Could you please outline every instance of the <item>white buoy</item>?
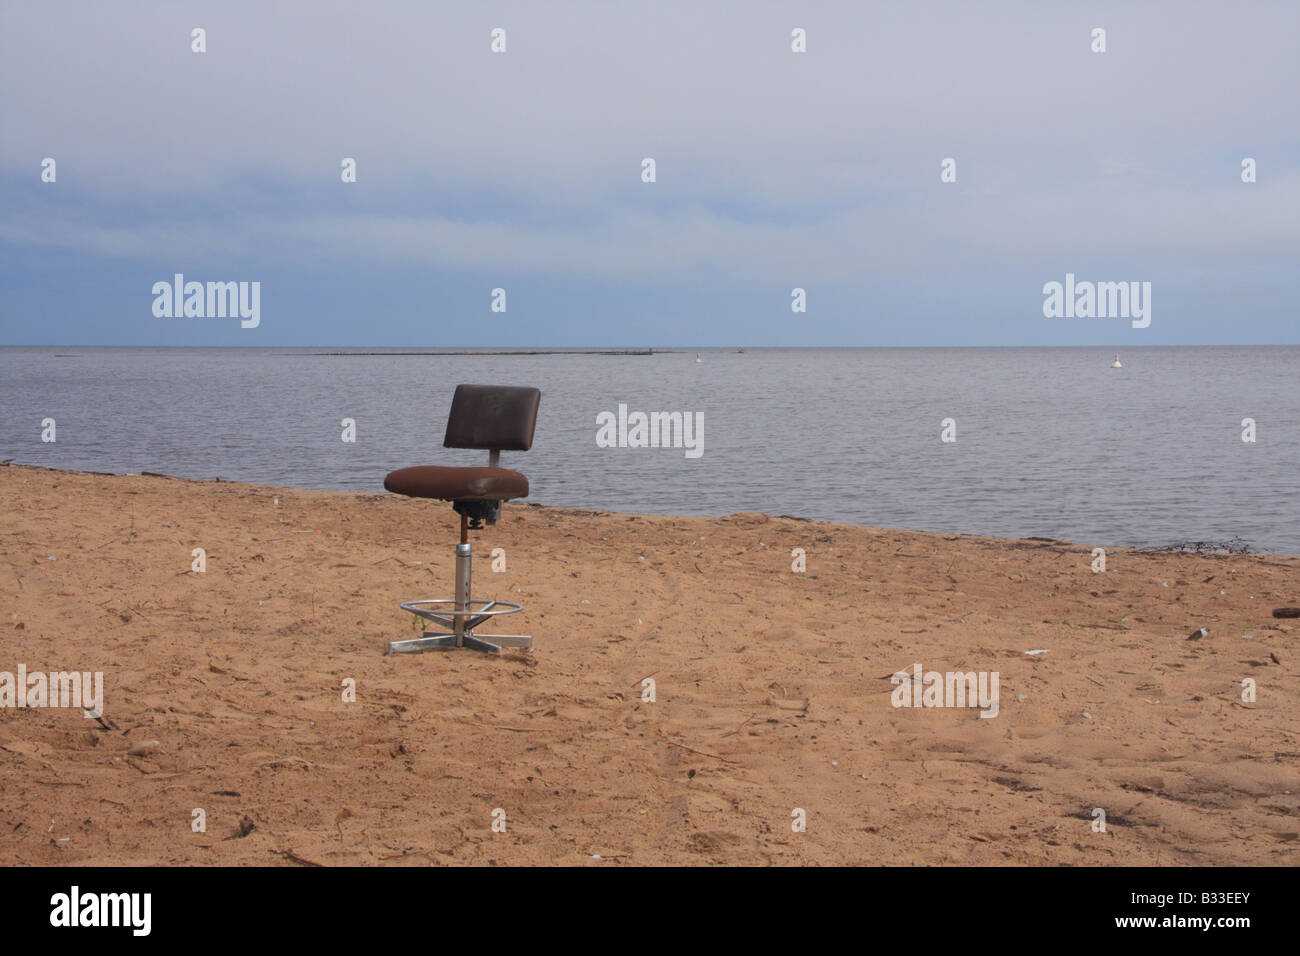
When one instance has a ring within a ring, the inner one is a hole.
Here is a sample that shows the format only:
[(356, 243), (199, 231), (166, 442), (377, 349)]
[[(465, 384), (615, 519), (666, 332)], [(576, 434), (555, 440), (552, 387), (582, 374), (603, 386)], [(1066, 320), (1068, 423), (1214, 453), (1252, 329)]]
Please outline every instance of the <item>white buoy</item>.
[(1110, 368), (1123, 368), (1122, 364), (1117, 353), (1113, 362)]

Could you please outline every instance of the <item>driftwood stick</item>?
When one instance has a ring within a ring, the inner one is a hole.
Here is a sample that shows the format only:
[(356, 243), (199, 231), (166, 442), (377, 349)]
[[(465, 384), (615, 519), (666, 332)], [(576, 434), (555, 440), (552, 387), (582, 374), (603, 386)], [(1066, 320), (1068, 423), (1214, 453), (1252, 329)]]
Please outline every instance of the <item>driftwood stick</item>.
[(661, 739), (672, 745), (696, 754), (725, 762), (729, 764), (734, 764), (738, 762), (719, 755), (698, 750), (687, 745), (680, 743), (660, 734)]
[(314, 861), (302, 857), (290, 850), (275, 850), (276, 853), (301, 864), (316, 867), (325, 867), (325, 864)]

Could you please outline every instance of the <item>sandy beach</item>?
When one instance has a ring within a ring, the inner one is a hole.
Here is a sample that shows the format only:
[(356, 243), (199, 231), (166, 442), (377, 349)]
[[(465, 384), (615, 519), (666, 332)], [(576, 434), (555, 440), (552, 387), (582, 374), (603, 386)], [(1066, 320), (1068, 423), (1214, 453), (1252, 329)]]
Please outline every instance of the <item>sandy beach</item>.
[[(714, 518), (638, 516), (507, 503), (501, 523), (475, 535), (475, 595), (524, 603), (505, 629), (534, 635), (534, 652), (490, 657), (468, 652), (384, 656), (387, 641), (415, 634), (400, 600), (450, 596), (456, 523), (449, 505), (397, 497), (0, 466), (0, 671), (102, 671), (104, 719), (61, 708), (0, 708), (0, 864), (417, 864), (1279, 865), (1296, 860), (1300, 774), (1297, 621), (1273, 619), (1272, 608), (1300, 604), (1300, 557), (1107, 550), (1105, 573), (1092, 571), (1094, 542), (1015, 540), (883, 530), (753, 514)], [(895, 708), (892, 673), (923, 669), (999, 674), (997, 716), (969, 707)], [(491, 571), (491, 549), (504, 548), (506, 570)], [(206, 550), (206, 572), (192, 571), (193, 548)], [(806, 572), (792, 571), (792, 549), (804, 549)], [(1242, 701), (1245, 678), (1256, 682), (1256, 700)], [(1105, 833), (1094, 828), (1094, 807), (1105, 810)]]

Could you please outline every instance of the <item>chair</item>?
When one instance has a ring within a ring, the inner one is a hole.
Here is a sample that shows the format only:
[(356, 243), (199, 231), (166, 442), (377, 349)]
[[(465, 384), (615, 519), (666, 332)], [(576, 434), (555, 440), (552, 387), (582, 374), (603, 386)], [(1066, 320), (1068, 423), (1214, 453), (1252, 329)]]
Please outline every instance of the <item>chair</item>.
[(489, 449), (488, 467), (416, 466), (389, 472), (384, 483), (385, 490), (402, 495), (451, 501), (460, 518), (460, 541), (456, 548), (455, 599), (425, 599), (401, 603), (402, 608), (450, 630), (424, 631), (422, 637), (389, 642), (388, 654), (464, 648), (498, 654), (506, 647), (532, 649), (532, 637), (527, 635), (474, 634), (473, 629), (497, 616), (522, 611), (522, 604), (471, 598), (472, 549), (467, 532), (497, 523), (503, 501), (528, 496), (529, 482), (523, 473), (499, 467), (501, 450), (526, 451), (532, 446), (540, 397), (538, 388), (461, 384), (455, 389), (444, 440), (444, 448)]

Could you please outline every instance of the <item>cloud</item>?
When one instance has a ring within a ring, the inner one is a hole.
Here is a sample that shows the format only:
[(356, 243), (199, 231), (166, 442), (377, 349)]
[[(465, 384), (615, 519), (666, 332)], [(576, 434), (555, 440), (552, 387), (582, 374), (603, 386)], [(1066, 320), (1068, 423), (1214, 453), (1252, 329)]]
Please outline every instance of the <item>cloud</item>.
[[(1122, 273), (1176, 261), (1211, 283), (1298, 255), (1294, 210), (1300, 207), (1300, 113), (1294, 43), (1300, 7), (1267, 3), (1096, 4), (1082, 10), (1038, 3), (865, 5), (846, 3), (570, 3), (477, 5), (312, 3), (258, 3), (5, 5), (0, 11), (0, 174), (0, 242), (171, 269), (176, 259), (256, 262), (267, 267), (324, 262), (630, 283), (712, 281), (862, 284), (884, 275), (932, 284), (948, 272), (1000, 274), (1104, 260)], [(1259, 159), (1260, 182), (1240, 184), (1238, 163), (1245, 154)], [(57, 187), (36, 183), (44, 155), (60, 163)], [(359, 183), (338, 182), (344, 155), (358, 160)], [(509, 53), (489, 53), (489, 30), (505, 27)], [(939, 184), (939, 162), (957, 158), (958, 183)], [(1108, 29), (1108, 53), (1089, 52), (1090, 29)], [(792, 27), (808, 30), (809, 53), (789, 52)], [(208, 53), (190, 53), (189, 32), (207, 29)], [(638, 179), (645, 155), (658, 161), (658, 183)]]
[(1143, 262), (1178, 260), (1255, 261), (1300, 257), (1300, 241), (1292, 214), (1300, 205), (1300, 174), (1291, 174), (1262, 193), (1241, 184), (1201, 190), (1193, 204), (1182, 189), (1112, 189), (1102, 194), (1078, 188), (1050, 193), (1010, 192), (991, 196), (933, 186), (934, 196), (919, 201), (907, 195), (871, 206), (829, 211), (806, 221), (761, 222), (732, 218), (707, 209), (678, 208), (667, 212), (613, 208), (597, 220), (574, 223), (340, 212), (267, 214), (239, 212), (174, 221), (86, 222), (80, 210), (0, 224), (0, 241), (78, 250), (88, 254), (156, 263), (165, 270), (179, 258), (289, 262), (393, 263), (515, 275), (622, 280), (713, 278), (725, 281), (760, 281), (783, 275), (797, 281), (853, 282), (875, 273), (938, 272), (974, 266), (1013, 269), (1038, 260), (1059, 259), (1066, 263), (1105, 259)]

